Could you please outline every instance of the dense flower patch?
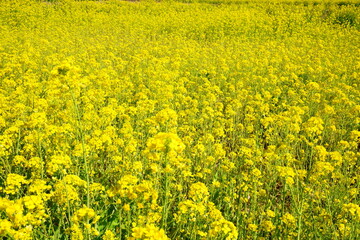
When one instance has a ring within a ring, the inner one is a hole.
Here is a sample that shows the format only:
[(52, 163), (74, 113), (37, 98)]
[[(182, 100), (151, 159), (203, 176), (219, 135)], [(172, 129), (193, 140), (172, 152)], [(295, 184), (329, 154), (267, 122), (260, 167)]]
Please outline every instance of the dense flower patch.
[(360, 154), (360, 10), (356, 2), (323, 1), (159, 1), (69, 1), (4, 0), (0, 2), (0, 237), (7, 239), (234, 239), (357, 239), (360, 235), (360, 202), (359, 198)]

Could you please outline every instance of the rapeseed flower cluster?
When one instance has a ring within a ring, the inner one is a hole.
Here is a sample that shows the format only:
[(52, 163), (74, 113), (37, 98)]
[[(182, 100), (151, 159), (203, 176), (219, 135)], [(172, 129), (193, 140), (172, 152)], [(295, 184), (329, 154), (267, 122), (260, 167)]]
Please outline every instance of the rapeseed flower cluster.
[(358, 1), (352, 0), (301, 1), (295, 0), (195, 0), (129, 1), (115, 0), (93, 1), (59, 0), (2, 0), (0, 4), (0, 239), (102, 239), (106, 240), (125, 239), (337, 239), (357, 239), (360, 235), (359, 165), (360, 153), (360, 51), (359, 46), (360, 14)]

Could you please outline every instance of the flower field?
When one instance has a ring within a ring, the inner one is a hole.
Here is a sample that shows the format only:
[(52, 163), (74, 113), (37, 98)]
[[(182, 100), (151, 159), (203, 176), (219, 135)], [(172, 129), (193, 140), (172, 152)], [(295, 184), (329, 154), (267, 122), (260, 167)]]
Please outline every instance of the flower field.
[(57, 0), (1, 0), (0, 5), (0, 239), (6, 239), (139, 240), (184, 239), (194, 240), (283, 239), (360, 239), (360, 4), (356, 1), (229, 0), (129, 1), (114, 0), (90, 1)]

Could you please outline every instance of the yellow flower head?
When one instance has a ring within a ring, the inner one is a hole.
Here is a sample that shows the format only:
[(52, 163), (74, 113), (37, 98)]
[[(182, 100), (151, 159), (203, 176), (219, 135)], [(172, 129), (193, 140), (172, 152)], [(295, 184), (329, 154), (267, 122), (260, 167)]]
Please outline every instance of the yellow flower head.
[(196, 183), (195, 183), (190, 186), (189, 195), (190, 198), (195, 201), (206, 201), (210, 195), (208, 189), (204, 183), (198, 182)]

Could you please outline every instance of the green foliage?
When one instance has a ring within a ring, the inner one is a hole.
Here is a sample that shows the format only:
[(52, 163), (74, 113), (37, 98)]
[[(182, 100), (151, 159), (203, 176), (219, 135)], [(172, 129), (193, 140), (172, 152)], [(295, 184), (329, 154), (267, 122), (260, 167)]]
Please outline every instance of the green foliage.
[(334, 23), (337, 24), (345, 26), (354, 26), (358, 24), (358, 18), (357, 14), (353, 11), (349, 10), (343, 10), (345, 11), (340, 11), (340, 12), (336, 14), (335, 18)]

